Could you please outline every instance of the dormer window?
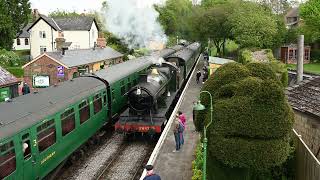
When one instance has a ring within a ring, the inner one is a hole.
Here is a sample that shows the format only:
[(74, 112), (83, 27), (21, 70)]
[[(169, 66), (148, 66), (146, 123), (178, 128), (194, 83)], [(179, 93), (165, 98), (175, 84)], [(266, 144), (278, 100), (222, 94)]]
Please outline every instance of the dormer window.
[(42, 39), (46, 38), (46, 32), (44, 31), (39, 31), (39, 34), (40, 38), (44, 38)]

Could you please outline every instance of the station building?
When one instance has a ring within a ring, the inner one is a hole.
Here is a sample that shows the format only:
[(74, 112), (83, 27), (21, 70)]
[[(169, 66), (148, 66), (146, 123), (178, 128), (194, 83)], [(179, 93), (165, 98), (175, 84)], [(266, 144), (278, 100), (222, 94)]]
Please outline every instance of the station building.
[(24, 70), (24, 81), (29, 85), (31, 89), (38, 88), (42, 88), (57, 84), (57, 83), (69, 80), (78, 76), (84, 73), (94, 73), (94, 72), (112, 65), (120, 63), (123, 61), (123, 54), (120, 53), (109, 47), (98, 47), (90, 49), (82, 49), (68, 50), (62, 49), (61, 51), (53, 52), (46, 52), (36, 58), (22, 67)]
[(2, 102), (6, 100), (11, 99), (15, 97), (19, 96), (18, 91), (18, 85), (20, 82), (20, 81), (6, 70), (0, 66), (0, 102)]

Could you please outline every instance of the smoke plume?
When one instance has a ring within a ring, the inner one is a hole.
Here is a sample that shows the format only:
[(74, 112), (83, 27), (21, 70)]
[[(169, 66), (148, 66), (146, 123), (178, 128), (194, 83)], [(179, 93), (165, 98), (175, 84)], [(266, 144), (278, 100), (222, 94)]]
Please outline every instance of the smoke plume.
[(167, 38), (161, 26), (157, 20), (159, 14), (152, 5), (158, 0), (108, 0), (108, 7), (103, 14), (106, 21), (106, 26), (107, 30), (115, 35), (119, 38), (123, 40), (130, 48), (149, 48), (155, 44), (166, 44)]

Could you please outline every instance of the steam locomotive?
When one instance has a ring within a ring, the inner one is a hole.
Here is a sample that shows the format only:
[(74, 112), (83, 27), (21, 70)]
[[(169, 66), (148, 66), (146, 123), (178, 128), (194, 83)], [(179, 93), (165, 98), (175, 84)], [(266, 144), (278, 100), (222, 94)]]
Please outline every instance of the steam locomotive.
[(115, 130), (119, 132), (132, 133), (147, 133), (151, 135), (156, 134), (160, 134), (164, 128), (167, 122), (185, 84), (191, 74), (192, 70), (195, 65), (200, 54), (200, 43), (194, 43), (172, 54), (165, 57), (165, 61), (155, 65), (153, 65), (142, 75), (140, 77), (138, 84), (133, 87), (127, 92), (128, 102), (128, 107), (120, 116), (119, 121), (116, 122), (115, 126)]

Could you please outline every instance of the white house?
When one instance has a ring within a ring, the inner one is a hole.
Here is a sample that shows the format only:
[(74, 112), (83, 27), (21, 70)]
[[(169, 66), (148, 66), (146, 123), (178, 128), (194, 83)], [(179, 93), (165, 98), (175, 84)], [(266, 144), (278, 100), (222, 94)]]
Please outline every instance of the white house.
[(98, 34), (99, 29), (95, 20), (93, 17), (81, 16), (77, 17), (63, 18), (51, 18), (44, 15), (39, 15), (39, 18), (32, 24), (28, 30), (30, 34), (31, 54), (31, 58), (35, 58), (45, 52), (52, 52), (57, 51), (56, 43), (56, 39), (62, 36), (65, 40), (69, 50), (72, 49), (88, 49), (94, 47), (95, 42), (97, 42)]
[(18, 34), (17, 32), (16, 39), (14, 39), (13, 48), (15, 50), (30, 50), (30, 35), (28, 31), (27, 30), (31, 27), (32, 23), (27, 24), (22, 30), (21, 28), (21, 30)]

